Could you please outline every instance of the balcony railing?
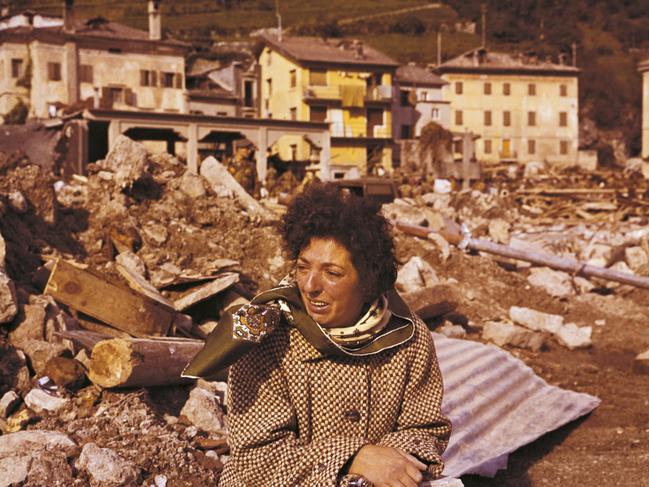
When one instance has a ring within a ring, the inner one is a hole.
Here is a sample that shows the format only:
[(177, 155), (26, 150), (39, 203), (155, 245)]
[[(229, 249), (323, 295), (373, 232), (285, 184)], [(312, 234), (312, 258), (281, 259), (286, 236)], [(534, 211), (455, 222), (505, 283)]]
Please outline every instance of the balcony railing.
[(391, 138), (391, 131), (389, 127), (383, 126), (368, 126), (364, 121), (360, 122), (343, 123), (345, 122), (332, 122), (330, 125), (330, 132), (332, 137), (363, 138)]
[[(342, 85), (322, 86), (311, 85), (304, 89), (303, 97), (307, 99), (336, 100), (342, 99)], [(392, 97), (392, 87), (388, 85), (380, 85), (364, 89), (363, 98), (367, 101), (390, 101)]]
[(367, 89), (365, 99), (372, 101), (388, 101), (392, 99), (392, 87), (388, 85), (379, 85)]

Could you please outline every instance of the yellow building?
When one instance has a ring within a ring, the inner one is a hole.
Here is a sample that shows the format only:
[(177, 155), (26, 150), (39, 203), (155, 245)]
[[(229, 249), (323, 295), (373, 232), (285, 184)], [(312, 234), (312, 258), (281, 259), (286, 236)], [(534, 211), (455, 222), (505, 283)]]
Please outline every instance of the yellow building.
[(0, 114), (5, 115), (21, 100), (28, 108), (30, 117), (39, 118), (51, 117), (63, 106), (112, 108), (118, 110), (140, 110), (177, 113), (187, 113), (185, 85), (185, 57), (192, 47), (184, 42), (161, 39), (159, 0), (149, 0), (149, 31), (144, 31), (111, 22), (100, 17), (88, 20), (75, 19), (73, 0), (61, 2), (63, 15), (59, 17), (39, 14), (29, 11), (0, 18)]
[(544, 61), (530, 55), (515, 55), (493, 52), (481, 48), (471, 51), (440, 65), (437, 70), (443, 79), (449, 83), (444, 89), (445, 99), (451, 103), (452, 111), (450, 129), (455, 132), (473, 132), (481, 138), (476, 141), (476, 155), (478, 160), (495, 163), (505, 160), (521, 162), (544, 161), (559, 165), (575, 165), (578, 159), (579, 130), (578, 109), (578, 67)]
[[(363, 174), (370, 172), (380, 164), (388, 170), (391, 166), (392, 127), (391, 110), (393, 77), (398, 64), (384, 54), (357, 41), (303, 37), (279, 37), (262, 35), (258, 50), (258, 61), (260, 72), (261, 117), (303, 121), (329, 122), (331, 132), (331, 148), (330, 171), (332, 177), (337, 178), (356, 173)], [(316, 160), (319, 148), (307, 139), (286, 135), (276, 144), (280, 157), (285, 160)]]

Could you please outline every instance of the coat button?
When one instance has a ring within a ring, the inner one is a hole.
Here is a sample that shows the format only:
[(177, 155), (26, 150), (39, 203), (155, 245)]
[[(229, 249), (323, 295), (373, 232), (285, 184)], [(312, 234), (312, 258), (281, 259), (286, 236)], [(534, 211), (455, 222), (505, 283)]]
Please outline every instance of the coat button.
[(352, 409), (345, 411), (344, 416), (347, 421), (352, 422), (357, 422), (360, 420), (361, 416), (359, 412), (355, 409)]

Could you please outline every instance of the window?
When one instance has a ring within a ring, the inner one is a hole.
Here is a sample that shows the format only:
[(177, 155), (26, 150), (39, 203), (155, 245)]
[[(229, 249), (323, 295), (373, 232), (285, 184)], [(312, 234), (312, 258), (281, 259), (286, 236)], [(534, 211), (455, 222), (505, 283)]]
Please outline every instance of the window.
[(80, 65), (79, 68), (79, 78), (80, 82), (85, 83), (93, 83), (94, 79), (93, 74), (93, 66), (91, 65)]
[(492, 112), (490, 111), (485, 111), (484, 114), (484, 125), (487, 126), (491, 126), (492, 124)]
[(23, 67), (23, 60), (21, 59), (12, 59), (11, 62), (11, 68), (12, 78), (18, 78), (22, 75)]
[(463, 112), (460, 110), (456, 110), (455, 113), (455, 124), (458, 125), (462, 125), (463, 123)]
[(440, 118), (440, 112), (438, 108), (432, 108), (431, 111), (431, 119), (434, 120), (439, 120)]
[(297, 160), (297, 144), (291, 144), (290, 146), (291, 156), (291, 160), (293, 161)]
[(459, 81), (458, 81), (456, 82), (455, 83), (455, 93), (458, 94), (463, 94), (463, 83)]
[(408, 90), (400, 90), (400, 104), (403, 108), (410, 105), (409, 97), (410, 93)]
[(253, 80), (244, 80), (244, 98), (243, 103), (245, 107), (253, 107), (254, 100), (253, 91), (254, 83), (253, 85)]
[(125, 101), (125, 96), (124, 88), (118, 87), (109, 87), (105, 88), (106, 92), (106, 96), (111, 104), (122, 103), (122, 105)]
[(140, 86), (150, 87), (153, 86), (157, 86), (157, 72), (150, 70), (140, 70)]
[(174, 86), (174, 81), (175, 73), (169, 72), (161, 72), (160, 83), (162, 87), (169, 88), (173, 88)]
[(271, 66), (272, 62), (272, 56), (273, 52), (269, 50), (268, 52), (267, 61), (267, 66)]
[(560, 112), (559, 115), (559, 125), (562, 127), (568, 127), (567, 112)]
[(560, 154), (563, 155), (567, 155), (568, 153), (568, 142), (564, 140), (560, 141)]
[(563, 84), (561, 84), (560, 87), (560, 96), (562, 97), (566, 97), (567, 95), (567, 85)]
[(315, 122), (325, 122), (327, 118), (327, 108), (325, 107), (312, 106), (310, 109), (310, 121)]
[(511, 124), (511, 112), (509, 111), (504, 111), (503, 114), (503, 125), (506, 126), (510, 126)]
[(268, 95), (268, 96), (272, 96), (272, 79), (270, 78), (266, 80)]
[(295, 107), (291, 107), (290, 110), (290, 119), (293, 120), (297, 120), (297, 108)]
[(492, 141), (490, 140), (484, 140), (484, 153), (489, 154), (493, 153), (492, 152)]
[(401, 139), (411, 139), (412, 137), (412, 126), (410, 125), (402, 125), (401, 128)]
[(366, 83), (367, 88), (373, 88), (382, 84), (382, 80), (383, 74), (381, 73), (373, 73), (367, 78)]
[(511, 94), (511, 87), (510, 83), (504, 83), (503, 86), (503, 95), (508, 96)]
[(528, 114), (528, 126), (536, 126), (536, 112), (532, 111), (529, 111)]
[(309, 72), (309, 84), (313, 86), (327, 86), (327, 73), (325, 69), (311, 69)]
[(48, 80), (51, 81), (62, 81), (61, 70), (61, 63), (53, 62), (47, 62)]
[(290, 79), (290, 86), (291, 88), (295, 88), (297, 84), (297, 82), (296, 75), (297, 77), (296, 71), (294, 68), (292, 71), (291, 69), (289, 73)]
[(183, 74), (179, 73), (175, 73), (175, 78), (174, 76), (175, 82), (175, 88), (178, 89), (183, 89), (183, 81), (184, 77)]
[[(428, 101), (429, 99), (429, 93), (427, 90), (423, 90), (420, 92), (421, 100), (422, 101)], [(432, 101), (432, 98), (431, 99)]]
[(485, 82), (483, 86), (485, 95), (491, 95), (492, 91), (492, 87), (490, 82)]
[(535, 140), (528, 140), (527, 144), (528, 150), (528, 154), (532, 155), (536, 153), (536, 151)]
[(536, 94), (536, 84), (532, 83), (528, 84), (528, 95), (531, 96), (535, 96)]

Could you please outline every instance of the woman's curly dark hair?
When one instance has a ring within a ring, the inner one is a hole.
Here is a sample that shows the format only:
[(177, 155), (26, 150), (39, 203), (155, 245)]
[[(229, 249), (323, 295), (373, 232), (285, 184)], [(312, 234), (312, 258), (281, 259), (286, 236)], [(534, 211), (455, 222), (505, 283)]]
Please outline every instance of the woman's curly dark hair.
[(281, 223), (280, 232), (286, 247), (293, 259), (297, 259), (300, 253), (314, 237), (325, 238), (332, 238), (345, 247), (351, 254), (353, 263), (361, 279), (365, 298), (369, 301), (393, 287), (397, 274), (393, 242), (388, 221), (360, 197), (342, 191), (331, 183), (314, 183), (309, 186), (291, 202)]

